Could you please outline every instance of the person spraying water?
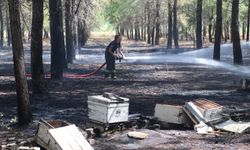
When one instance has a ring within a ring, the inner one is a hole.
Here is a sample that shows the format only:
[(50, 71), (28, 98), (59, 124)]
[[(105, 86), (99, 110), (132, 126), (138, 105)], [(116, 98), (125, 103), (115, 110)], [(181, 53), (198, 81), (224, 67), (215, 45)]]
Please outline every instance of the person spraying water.
[(115, 35), (115, 37), (113, 41), (106, 47), (105, 53), (106, 69), (105, 78), (108, 78), (111, 74), (111, 78), (114, 79), (116, 78), (115, 73), (115, 61), (117, 58), (120, 62), (121, 60), (124, 56), (121, 48), (121, 41), (122, 39), (120, 35)]

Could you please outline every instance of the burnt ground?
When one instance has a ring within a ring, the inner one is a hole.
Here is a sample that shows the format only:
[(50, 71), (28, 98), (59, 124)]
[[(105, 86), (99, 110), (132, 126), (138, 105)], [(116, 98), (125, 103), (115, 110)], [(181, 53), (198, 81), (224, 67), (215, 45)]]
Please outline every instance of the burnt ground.
[[(113, 80), (109, 79), (104, 79), (104, 72), (103, 70), (96, 75), (88, 78), (74, 79), (65, 78), (61, 81), (53, 81), (46, 78), (47, 92), (42, 95), (30, 95), (33, 117), (35, 122), (42, 118), (47, 119), (61, 119), (73, 123), (82, 128), (83, 128), (87, 117), (87, 96), (101, 94), (104, 92), (111, 92), (130, 99), (130, 105), (129, 109), (130, 113), (140, 113), (144, 115), (154, 115), (154, 108), (156, 103), (162, 103), (178, 105), (184, 105), (185, 102), (199, 98), (206, 98), (214, 101), (224, 106), (231, 107), (250, 108), (250, 97), (249, 92), (239, 90), (239, 80), (246, 77), (231, 71), (206, 65), (185, 63), (175, 63), (151, 63), (122, 63), (117, 65), (117, 79)], [(117, 150), (118, 149), (144, 149), (151, 150), (174, 149), (250, 149), (250, 134), (234, 135), (236, 134), (214, 135), (199, 135), (191, 130), (184, 131), (180, 129), (168, 130), (144, 131), (150, 133), (150, 138), (145, 141), (140, 141), (126, 138), (126, 131), (122, 133), (118, 132), (107, 138), (100, 138), (96, 140), (93, 146), (97, 149)], [(15, 86), (12, 68), (12, 65), (8, 63), (0, 63), (0, 120), (3, 127), (16, 121), (16, 103)], [(101, 65), (99, 64), (71, 64), (66, 72), (72, 74), (82, 74), (93, 71)], [(47, 71), (50, 65), (44, 65)], [(30, 82), (29, 78), (29, 85), (31, 90)]]

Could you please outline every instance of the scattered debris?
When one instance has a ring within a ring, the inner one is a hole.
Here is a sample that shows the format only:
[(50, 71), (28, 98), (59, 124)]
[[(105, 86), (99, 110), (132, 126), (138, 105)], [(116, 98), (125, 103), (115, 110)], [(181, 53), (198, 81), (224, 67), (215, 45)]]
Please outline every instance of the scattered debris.
[(63, 121), (52, 121), (46, 122), (48, 121), (41, 120), (39, 123), (38, 130), (36, 136), (36, 141), (39, 145), (48, 150), (94, 150), (91, 146), (87, 141), (79, 130), (75, 125), (70, 125), (70, 124)]
[[(231, 110), (220, 105), (212, 101), (204, 99), (198, 99), (198, 100), (187, 102), (185, 103), (184, 107), (178, 106), (165, 105), (157, 104), (155, 108), (155, 116), (161, 121), (163, 121), (169, 123), (179, 124), (184, 123), (188, 123), (185, 115), (186, 115), (191, 119), (194, 124), (194, 129), (197, 133), (202, 134), (219, 133), (215, 130), (220, 130), (237, 133), (242, 133), (250, 131), (250, 122), (240, 122), (242, 121), (237, 122), (233, 120), (230, 119), (234, 118), (238, 118), (237, 119), (245, 117), (249, 114), (249, 110), (243, 109), (239, 109)], [(185, 116), (185, 119), (182, 117)]]
[(184, 111), (182, 106), (166, 105), (160, 104), (156, 104), (155, 108), (155, 112), (154, 116), (160, 121), (169, 123), (178, 124), (187, 124), (188, 122), (188, 117)]
[(127, 136), (128, 134), (128, 137), (142, 140), (143, 139), (147, 138), (148, 136), (148, 134), (146, 133), (134, 131), (132, 132), (128, 132)]
[(202, 122), (199, 123), (201, 124), (195, 125), (194, 126), (194, 130), (199, 134), (206, 134), (211, 133), (215, 130), (213, 128)]
[(231, 120), (227, 120), (227, 121), (222, 123), (215, 126), (215, 128), (220, 129), (226, 131), (237, 133), (241, 133), (248, 132), (250, 131), (250, 122), (236, 122), (230, 119)]

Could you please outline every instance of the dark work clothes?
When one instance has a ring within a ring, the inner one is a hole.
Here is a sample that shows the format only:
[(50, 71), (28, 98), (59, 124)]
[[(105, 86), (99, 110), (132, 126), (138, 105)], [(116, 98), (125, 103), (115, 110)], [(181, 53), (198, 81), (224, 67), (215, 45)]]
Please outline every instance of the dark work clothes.
[(111, 53), (109, 51), (110, 47), (113, 53), (119, 48), (120, 48), (120, 43), (117, 43), (115, 40), (111, 42), (107, 47), (105, 51), (105, 57), (107, 68), (105, 68), (109, 71), (114, 71), (115, 69), (115, 59)]

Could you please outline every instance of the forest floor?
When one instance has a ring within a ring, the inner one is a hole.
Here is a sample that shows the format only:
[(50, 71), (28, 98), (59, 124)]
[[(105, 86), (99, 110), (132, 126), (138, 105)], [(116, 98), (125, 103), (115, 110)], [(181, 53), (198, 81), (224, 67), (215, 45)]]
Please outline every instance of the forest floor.
[[(61, 81), (53, 81), (46, 78), (47, 88), (47, 92), (42, 95), (30, 95), (33, 117), (35, 122), (42, 118), (47, 120), (58, 119), (64, 120), (83, 128), (87, 118), (87, 96), (92, 95), (99, 95), (105, 92), (111, 92), (130, 99), (129, 113), (140, 113), (144, 115), (153, 115), (155, 104), (159, 103), (179, 105), (184, 105), (186, 101), (191, 101), (200, 98), (206, 98), (216, 102), (226, 107), (250, 108), (250, 96), (248, 92), (238, 90), (240, 79), (249, 77), (247, 67), (236, 69), (232, 65), (226, 66), (231, 63), (231, 56), (222, 57), (226, 63), (219, 67), (211, 64), (207, 65), (202, 62), (192, 61), (182, 62), (177, 56), (175, 61), (168, 61), (158, 56), (164, 54), (173, 57), (184, 52), (195, 52), (190, 47), (186, 48), (167, 50), (163, 46), (153, 47), (141, 42), (124, 41), (125, 49), (129, 59), (117, 64), (117, 79), (113, 80), (109, 79), (104, 79), (104, 69), (96, 75), (88, 78), (65, 78)], [(148, 132), (152, 138), (140, 141), (127, 138), (126, 131), (115, 133), (109, 137), (96, 139), (93, 147), (98, 150), (104, 149), (111, 150), (133, 149), (150, 150), (177, 149), (250, 149), (250, 134), (245, 134), (201, 135), (192, 130), (171, 129), (167, 130), (142, 130)], [(16, 100), (12, 61), (12, 51), (3, 48), (0, 52), (0, 117), (1, 124), (0, 131), (0, 139), (6, 131), (4, 126), (16, 121)], [(69, 74), (82, 74), (90, 72), (99, 67), (104, 62), (103, 53), (106, 45), (112, 38), (105, 38), (103, 39), (94, 37), (87, 43), (86, 47), (80, 51), (75, 64), (71, 64), (66, 72)], [(45, 54), (44, 59), (46, 72), (49, 71), (49, 53), (45, 48)], [(148, 56), (152, 54), (156, 56), (152, 58), (133, 60), (140, 56)], [(245, 65), (249, 66), (250, 55), (244, 54)], [(29, 63), (29, 52), (28, 47), (24, 52)], [(242, 48), (246, 51), (250, 49), (250, 44), (248, 43)], [(28, 62), (26, 71), (30, 70)], [(196, 53), (191, 57), (197, 57)], [(231, 66), (231, 70), (226, 68)], [(36, 129), (33, 125), (32, 129)], [(203, 59), (208, 61), (208, 58)], [(159, 61), (151, 60), (158, 59)]]

